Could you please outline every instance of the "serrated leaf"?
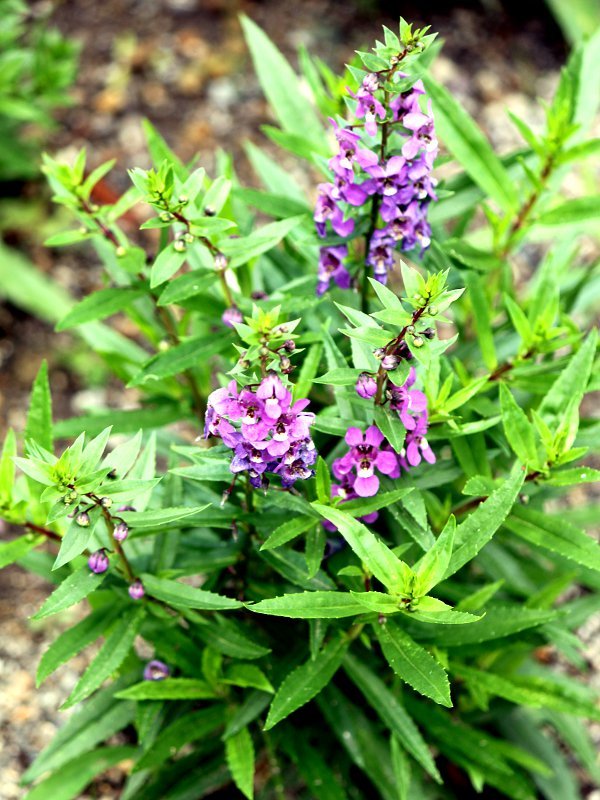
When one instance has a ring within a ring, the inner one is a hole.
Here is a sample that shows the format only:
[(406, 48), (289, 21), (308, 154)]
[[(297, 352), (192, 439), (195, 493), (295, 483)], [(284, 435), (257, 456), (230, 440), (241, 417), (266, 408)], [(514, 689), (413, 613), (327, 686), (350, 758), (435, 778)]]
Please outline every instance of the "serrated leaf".
[(441, 85), (429, 76), (424, 76), (424, 82), (428, 93), (432, 100), (437, 129), (441, 139), (477, 185), (488, 195), (506, 212), (513, 212), (518, 204), (518, 197), (514, 183), (478, 126), (459, 102)]
[(418, 644), (394, 621), (388, 619), (384, 624), (378, 623), (374, 625), (375, 632), (386, 659), (396, 674), (418, 692), (444, 706), (451, 707), (450, 686), (446, 672), (439, 662), (426, 650)]
[(315, 697), (331, 680), (341, 665), (349, 644), (349, 639), (337, 637), (331, 640), (315, 658), (311, 659), (295, 669), (286, 677), (279, 687), (272, 702), (264, 729), (269, 730), (292, 713)]
[(225, 740), (225, 749), (227, 764), (235, 784), (244, 796), (250, 800), (254, 798), (254, 748), (251, 736), (247, 728), (242, 728), (239, 732)]
[(221, 679), (222, 683), (249, 688), (254, 688), (269, 693), (273, 693), (275, 691), (270, 682), (261, 670), (255, 664), (246, 664), (238, 662), (233, 664), (226, 669)]
[(306, 218), (303, 214), (302, 215), (271, 223), (256, 230), (245, 237), (233, 238), (226, 240), (220, 245), (222, 251), (229, 259), (229, 267), (234, 268), (246, 263), (252, 259), (272, 249)]
[(116, 693), (115, 697), (122, 699), (139, 700), (187, 700), (210, 699), (217, 697), (214, 691), (205, 681), (188, 678), (168, 678), (158, 681), (143, 681)]
[(578, 351), (571, 358), (568, 365), (557, 378), (544, 398), (537, 411), (542, 418), (548, 422), (561, 418), (564, 410), (570, 402), (578, 405), (583, 397), (590, 377), (596, 349), (598, 334), (596, 329), (592, 329)]
[(248, 605), (249, 610), (258, 613), (292, 618), (311, 619), (340, 618), (365, 613), (364, 607), (354, 599), (351, 594), (345, 592), (327, 591), (316, 591), (312, 592), (301, 592), (263, 600), (253, 604)]
[(31, 619), (42, 619), (68, 608), (82, 600), (98, 588), (102, 583), (107, 573), (96, 574), (90, 571), (88, 567), (84, 566), (67, 577), (46, 600), (39, 611)]
[(505, 384), (500, 383), (500, 398), (503, 426), (508, 443), (522, 463), (532, 465), (537, 462), (537, 452), (534, 426), (529, 421), (525, 413), (515, 401), (511, 392)]
[(137, 299), (144, 295), (144, 290), (121, 287), (99, 290), (86, 297), (69, 311), (56, 326), (57, 331), (65, 330), (87, 322), (103, 319), (126, 309)]
[(134, 640), (140, 628), (146, 611), (142, 608), (136, 608), (123, 615), (113, 626), (107, 636), (101, 649), (78, 682), (67, 700), (61, 708), (66, 709), (85, 699), (97, 689), (119, 668), (132, 649)]
[(178, 607), (215, 611), (232, 609), (244, 606), (240, 601), (211, 592), (196, 588), (176, 581), (158, 578), (144, 573), (141, 577), (146, 593), (170, 605)]
[(92, 643), (108, 629), (118, 612), (118, 608), (101, 608), (87, 616), (75, 625), (66, 629), (50, 645), (40, 660), (36, 675), (36, 686), (40, 686), (43, 681), (59, 667)]
[(43, 361), (38, 372), (32, 389), (25, 431), (25, 439), (34, 441), (48, 451), (52, 451), (53, 442), (52, 423), (52, 406), (50, 389), (48, 379), (48, 371), (47, 362)]
[(454, 550), (445, 577), (447, 578), (471, 560), (492, 538), (509, 513), (517, 498), (525, 477), (525, 472), (520, 464), (516, 464), (509, 478), (469, 515), (457, 528), (454, 541)]
[(4, 542), (0, 543), (0, 569), (1, 569), (25, 556), (32, 549), (42, 543), (46, 538), (42, 536), (34, 536), (29, 533), (8, 542)]
[(211, 505), (210, 503), (202, 506), (192, 507), (183, 506), (170, 508), (156, 509), (147, 512), (139, 511), (133, 512), (127, 511), (119, 512), (119, 518), (122, 518), (130, 528), (143, 530), (154, 529), (159, 529), (173, 526), (177, 523), (190, 517), (197, 516)]
[(272, 532), (261, 546), (261, 550), (270, 550), (279, 547), (295, 538), (305, 532), (318, 523), (313, 517), (300, 516), (291, 519), (276, 528)]
[(355, 657), (349, 654), (344, 658), (344, 668), (346, 672), (381, 718), (398, 739), (402, 746), (423, 768), (438, 783), (442, 782), (441, 777), (426, 743), (414, 722), (396, 696), (379, 677), (374, 674), (369, 668)]
[(421, 597), (426, 594), (443, 579), (450, 561), (456, 528), (456, 519), (451, 515), (432, 548), (413, 566), (413, 570), (416, 574), (414, 593), (416, 597)]

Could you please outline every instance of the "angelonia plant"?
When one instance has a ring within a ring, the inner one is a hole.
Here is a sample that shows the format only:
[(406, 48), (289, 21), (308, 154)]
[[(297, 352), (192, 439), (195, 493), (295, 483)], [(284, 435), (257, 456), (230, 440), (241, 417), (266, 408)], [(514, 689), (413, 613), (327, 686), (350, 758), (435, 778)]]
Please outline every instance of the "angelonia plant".
[[(246, 147), (261, 188), (243, 187), (227, 154), (217, 153), (215, 175), (181, 162), (149, 122), (145, 126), (152, 167), (131, 169), (132, 186), (114, 205), (98, 205), (95, 188), (114, 165), (87, 169), (83, 151), (70, 166), (46, 156), (44, 168), (56, 200), (76, 224), (51, 236), (46, 246), (71, 245), (103, 266), (99, 287), (74, 305), (57, 327), (81, 337), (93, 362), (129, 387), (128, 408), (95, 408), (75, 418), (53, 420), (48, 369), (43, 364), (34, 385), (22, 442), (9, 430), (0, 463), (0, 515), (12, 527), (0, 550), (0, 566), (15, 562), (56, 585), (34, 617), (38, 626), (60, 613), (65, 625), (38, 665), (38, 684), (90, 646), (88, 665), (62, 706), (73, 709), (52, 741), (23, 774), (28, 800), (76, 799), (106, 769), (121, 777), (121, 800), (185, 800), (206, 797), (417, 800), (471, 797), (577, 800), (600, 776), (587, 721), (600, 721), (598, 698), (586, 680), (588, 668), (578, 629), (600, 606), (600, 549), (585, 529), (597, 523), (598, 508), (586, 485), (600, 477), (588, 460), (600, 444), (600, 426), (585, 395), (600, 387), (593, 317), (600, 291), (600, 269), (590, 259), (600, 208), (598, 196), (563, 196), (564, 176), (575, 172), (586, 187), (599, 141), (586, 136), (599, 104), (592, 79), (600, 62), (599, 34), (573, 51), (539, 131), (512, 115), (525, 144), (500, 158), (462, 105), (428, 73), (440, 45), (433, 34), (402, 22), (371, 50), (358, 53), (341, 78), (305, 51), (299, 53), (300, 78), (259, 27), (241, 18), (256, 70), (277, 124), (263, 127), (271, 148)], [(282, 166), (275, 147), (297, 156), (311, 190), (308, 194)]]

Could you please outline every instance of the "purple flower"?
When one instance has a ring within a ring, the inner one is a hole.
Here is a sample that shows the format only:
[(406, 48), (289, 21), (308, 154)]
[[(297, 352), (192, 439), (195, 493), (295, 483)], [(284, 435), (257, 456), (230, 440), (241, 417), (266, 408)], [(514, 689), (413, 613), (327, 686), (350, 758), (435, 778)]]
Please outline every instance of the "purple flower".
[(383, 120), (386, 116), (386, 112), (383, 106), (369, 90), (362, 85), (356, 94), (349, 90), (349, 94), (358, 101), (356, 111), (356, 118), (365, 118), (365, 130), (368, 135), (375, 136), (377, 132), (377, 118)]
[(346, 220), (343, 213), (342, 209), (338, 206), (338, 202), (341, 198), (338, 188), (332, 184), (323, 183), (318, 186), (318, 196), (314, 212), (314, 219), (318, 234), (323, 238), (326, 234), (326, 222), (330, 220), (333, 230), (340, 236), (345, 237), (350, 235), (354, 229), (354, 220), (350, 219)]
[(400, 458), (400, 463), (405, 470), (408, 470), (410, 466), (415, 467), (421, 463), (422, 458), (432, 465), (436, 462), (436, 456), (425, 438), (428, 428), (428, 415), (426, 410), (416, 420), (416, 425), (412, 430), (408, 431), (405, 443), (405, 448), (406, 454)]
[(91, 571), (96, 574), (101, 574), (107, 571), (109, 564), (109, 560), (104, 550), (102, 549), (91, 554), (88, 559), (88, 566)]
[(143, 598), (145, 594), (145, 591), (142, 583), (140, 580), (136, 580), (128, 587), (128, 592), (132, 600), (139, 600)]
[(169, 677), (170, 673), (170, 668), (163, 662), (155, 659), (148, 662), (144, 669), (143, 674), (144, 680), (155, 681), (163, 680)]
[(223, 443), (234, 451), (229, 470), (235, 474), (247, 472), (251, 485), (257, 488), (267, 488), (268, 482), (265, 472), (280, 474), (283, 488), (289, 488), (296, 480), (311, 477), (313, 473), (312, 466), (316, 459), (316, 451), (310, 435), (310, 427), (314, 420), (314, 415), (305, 411), (309, 401), (304, 399), (292, 404), (292, 395), (275, 372), (271, 372), (262, 379), (255, 392), (246, 387), (238, 392), (235, 382), (212, 393), (208, 399), (205, 430), (208, 435), (221, 436)]
[(377, 388), (377, 383), (374, 377), (368, 373), (362, 372), (358, 377), (355, 387), (357, 394), (364, 399), (370, 399), (376, 394)]
[(336, 138), (338, 143), (339, 151), (337, 155), (330, 159), (329, 165), (336, 175), (346, 181), (351, 181), (353, 177), (353, 167), (356, 162), (365, 169), (368, 164), (378, 163), (376, 154), (369, 150), (357, 147), (361, 139), (360, 135), (354, 132), (349, 129), (340, 127), (334, 119), (330, 118), (329, 120), (333, 127)]
[(407, 167), (405, 159), (401, 156), (393, 156), (384, 164), (377, 164), (368, 168), (367, 172), (371, 176), (370, 180), (365, 181), (363, 185), (366, 191), (370, 194), (376, 193), (388, 197), (396, 195), (400, 188), (405, 184), (407, 177)]
[(387, 228), (376, 229), (371, 239), (366, 261), (367, 264), (373, 267), (374, 278), (384, 285), (387, 281), (387, 272), (394, 264), (393, 255), (394, 249), (396, 242), (394, 238), (390, 236)]
[(416, 374), (415, 369), (411, 367), (409, 374), (405, 382), (401, 387), (389, 382), (387, 389), (390, 395), (390, 408), (398, 412), (399, 417), (407, 431), (413, 431), (417, 426), (417, 418), (413, 417), (410, 412), (421, 414), (427, 410), (427, 398), (421, 391), (411, 389), (415, 382), (416, 378)]
[(340, 288), (346, 289), (350, 287), (351, 281), (351, 277), (343, 263), (344, 258), (347, 256), (348, 250), (346, 245), (340, 245), (329, 247), (324, 247), (320, 248), (318, 275), (317, 295), (321, 296), (328, 289), (332, 278)]
[(379, 488), (379, 479), (375, 473), (375, 469), (384, 474), (395, 478), (399, 475), (397, 458), (394, 453), (381, 447), (384, 437), (376, 426), (369, 426), (364, 434), (360, 429), (352, 427), (348, 429), (344, 440), (351, 447), (347, 454), (333, 463), (338, 475), (345, 475), (354, 470), (356, 477), (353, 487), (358, 497), (369, 497), (375, 495)]
[(234, 323), (240, 323), (244, 320), (241, 312), (235, 305), (226, 309), (221, 316), (221, 320), (223, 324), (230, 328), (235, 328)]

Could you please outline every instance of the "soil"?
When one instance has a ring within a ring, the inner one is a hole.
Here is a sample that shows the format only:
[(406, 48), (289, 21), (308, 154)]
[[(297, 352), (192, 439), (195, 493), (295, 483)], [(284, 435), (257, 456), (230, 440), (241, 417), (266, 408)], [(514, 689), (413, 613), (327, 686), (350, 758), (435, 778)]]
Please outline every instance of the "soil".
[[(255, 181), (243, 152), (244, 140), (266, 145), (259, 126), (272, 121), (251, 66), (237, 16), (242, 11), (259, 23), (293, 62), (298, 45), (305, 45), (336, 69), (380, 34), (381, 24), (397, 27), (396, 3), (307, 0), (303, 2), (214, 0), (66, 0), (54, 3), (53, 23), (81, 43), (81, 59), (73, 106), (59, 114), (59, 124), (48, 145), (49, 151), (67, 157), (85, 144), (91, 167), (114, 157), (117, 165), (106, 181), (108, 192), (118, 195), (128, 187), (127, 167), (149, 165), (140, 123), (145, 116), (153, 122), (184, 161), (197, 156), (210, 173), (217, 147), (233, 152), (238, 173), (249, 183)], [(426, 4), (402, 3), (404, 17), (439, 31), (446, 43), (434, 71), (473, 113), (501, 153), (519, 145), (519, 138), (503, 111), (507, 107), (536, 127), (544, 116), (534, 99), (550, 97), (566, 52), (559, 32), (542, 3), (501, 4), (497, 2), (465, 4), (437, 2)], [(4, 800), (24, 797), (19, 777), (65, 719), (57, 710), (85, 666), (85, 657), (78, 657), (54, 674), (40, 690), (34, 690), (34, 673), (41, 654), (60, 630), (72, 623), (73, 616), (36, 626), (28, 619), (45, 598), (50, 586), (15, 567), (4, 571), (0, 585), (0, 741), (0, 783)], [(0, 430), (8, 424), (22, 430), (29, 388), (43, 356), (49, 359), (56, 417), (68, 416), (91, 404), (119, 401), (119, 389), (101, 374), (93, 375), (85, 361), (72, 355), (72, 340), (9, 304), (0, 305)], [(49, 251), (42, 248), (34, 230), (11, 224), (3, 236), (10, 244), (22, 249), (46, 272), (79, 297), (98, 284), (99, 270), (94, 255), (84, 250)], [(82, 798), (117, 798), (118, 778), (99, 781)], [(43, 205), (47, 203), (42, 186), (36, 184), (11, 189)], [(46, 9), (48, 2), (30, 3), (34, 12)], [(283, 165), (296, 169), (292, 157)]]

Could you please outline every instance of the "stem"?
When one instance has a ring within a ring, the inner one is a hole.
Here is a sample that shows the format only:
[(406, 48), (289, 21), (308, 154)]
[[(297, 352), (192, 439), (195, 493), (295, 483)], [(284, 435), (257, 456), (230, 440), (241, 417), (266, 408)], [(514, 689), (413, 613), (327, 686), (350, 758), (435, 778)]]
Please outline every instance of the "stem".
[[(414, 311), (411, 322), (403, 327), (397, 337), (387, 344), (384, 350), (386, 354), (394, 351), (405, 338), (409, 327), (416, 325), (416, 324), (428, 308), (429, 300), (427, 300), (424, 306), (420, 307)], [(376, 405), (383, 405), (383, 392), (387, 377), (387, 371), (380, 365), (376, 378), (377, 382), (377, 389), (374, 401)]]
[[(516, 367), (516, 363), (513, 361), (509, 361), (498, 366), (489, 376), (488, 380), (492, 382), (497, 381), (504, 375)], [(519, 361), (529, 360), (535, 353), (534, 349), (530, 348), (520, 357)]]
[(515, 244), (515, 240), (525, 224), (539, 199), (554, 168), (555, 153), (553, 152), (548, 154), (544, 163), (539, 177), (540, 185), (534, 189), (519, 210), (509, 229), (505, 242), (498, 255), (501, 260), (507, 258)]
[(112, 541), (114, 549), (120, 559), (126, 578), (129, 583), (133, 583), (136, 578), (129, 561), (124, 551), (121, 543), (114, 536), (114, 532), (115, 526), (113, 518), (108, 509), (103, 506), (101, 498), (92, 493), (85, 494), (100, 510), (106, 523), (110, 537)]
[(46, 528), (35, 524), (30, 522), (25, 522), (23, 527), (33, 532), (43, 535), (49, 539), (56, 541), (62, 541), (62, 537), (57, 533)]
[[(456, 516), (460, 516), (476, 508), (489, 498), (486, 497), (475, 497), (454, 509), (451, 512)], [(535, 472), (528, 473), (525, 478), (525, 482), (530, 482), (535, 480), (543, 474), (539, 471), (533, 471)]]

